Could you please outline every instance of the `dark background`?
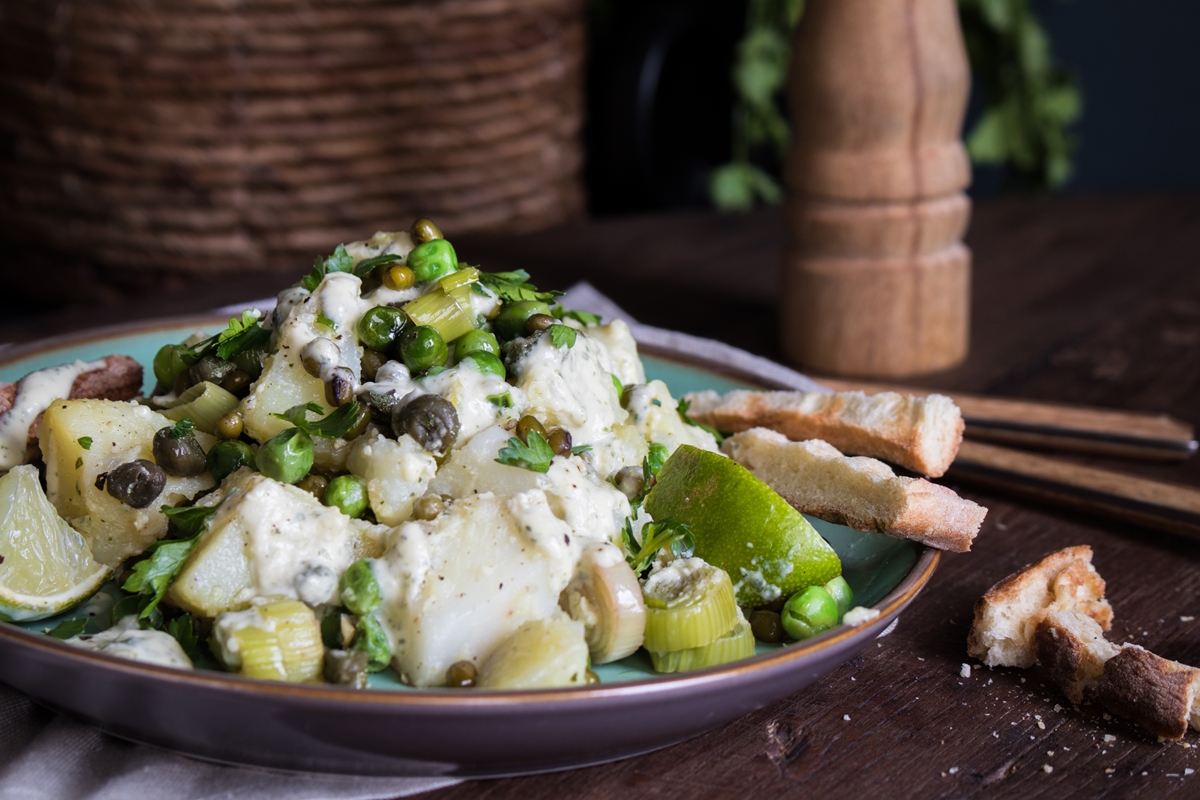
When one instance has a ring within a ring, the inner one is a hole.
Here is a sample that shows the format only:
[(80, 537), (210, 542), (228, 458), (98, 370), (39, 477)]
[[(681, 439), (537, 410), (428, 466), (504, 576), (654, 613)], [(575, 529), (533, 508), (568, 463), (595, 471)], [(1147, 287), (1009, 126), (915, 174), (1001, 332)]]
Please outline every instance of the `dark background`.
[[(708, 171), (729, 159), (731, 90), (728, 77), (734, 48), (744, 28), (745, 2), (723, 0), (608, 0), (595, 4), (589, 96), (588, 171), (590, 210), (598, 215), (707, 205)], [(1033, 5), (1049, 34), (1056, 59), (1076, 75), (1084, 96), (1084, 115), (1071, 129), (1077, 141), (1074, 174), (1063, 191), (1179, 190), (1200, 188), (1200, 3), (1195, 0), (1044, 0)], [(1002, 168), (977, 168), (972, 194), (978, 199), (996, 196), (1006, 183)], [(968, 129), (978, 111), (977, 97), (967, 122)]]

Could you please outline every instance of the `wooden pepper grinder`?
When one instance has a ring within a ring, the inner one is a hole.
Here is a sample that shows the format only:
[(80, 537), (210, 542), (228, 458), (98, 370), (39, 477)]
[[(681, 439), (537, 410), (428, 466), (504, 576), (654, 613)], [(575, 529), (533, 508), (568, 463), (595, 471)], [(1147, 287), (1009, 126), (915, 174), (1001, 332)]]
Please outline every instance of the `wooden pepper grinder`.
[(788, 91), (794, 137), (784, 175), (790, 191), (785, 212), (790, 236), (784, 271), (781, 330), (785, 355), (813, 370), (839, 375), (900, 377), (944, 369), (959, 363), (967, 353), (970, 254), (960, 241), (969, 219), (969, 200), (962, 191), (970, 182), (970, 168), (960, 134), (969, 88), (969, 70), (954, 0), (808, 0), (795, 36)]

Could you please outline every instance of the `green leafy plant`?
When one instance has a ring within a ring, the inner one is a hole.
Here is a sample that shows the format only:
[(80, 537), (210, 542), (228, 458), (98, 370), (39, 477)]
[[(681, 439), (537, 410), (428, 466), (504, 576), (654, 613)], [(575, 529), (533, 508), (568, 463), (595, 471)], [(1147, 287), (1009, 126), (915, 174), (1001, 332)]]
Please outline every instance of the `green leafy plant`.
[[(982, 86), (985, 110), (965, 140), (974, 163), (1004, 165), (1031, 186), (1045, 188), (1059, 187), (1071, 175), (1073, 142), (1066, 129), (1082, 112), (1082, 97), (1074, 78), (1053, 63), (1048, 36), (1031, 9), (1031, 0), (957, 0), (973, 76)], [(742, 211), (760, 203), (777, 204), (784, 196), (776, 176), (751, 161), (753, 151), (767, 146), (783, 162), (791, 133), (779, 101), (786, 81), (792, 32), (803, 11), (804, 0), (749, 0), (746, 31), (737, 48), (732, 73), (735, 96), (732, 161), (714, 170), (710, 177), (710, 197), (717, 208)]]

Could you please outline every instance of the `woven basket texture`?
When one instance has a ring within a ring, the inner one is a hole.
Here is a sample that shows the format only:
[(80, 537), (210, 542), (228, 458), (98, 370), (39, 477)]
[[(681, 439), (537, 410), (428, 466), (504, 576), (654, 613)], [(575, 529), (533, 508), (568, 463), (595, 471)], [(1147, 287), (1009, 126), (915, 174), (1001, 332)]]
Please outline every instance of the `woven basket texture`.
[(86, 263), (120, 284), (161, 284), (165, 277), (219, 276), (233, 271), (298, 269), (338, 243), (365, 238), (377, 230), (404, 228), (418, 215), (433, 218), (448, 235), (483, 230), (527, 231), (547, 227), (583, 211), (581, 139), (585, 0), (75, 0), (0, 0), (0, 236), (10, 246), (64, 262)]

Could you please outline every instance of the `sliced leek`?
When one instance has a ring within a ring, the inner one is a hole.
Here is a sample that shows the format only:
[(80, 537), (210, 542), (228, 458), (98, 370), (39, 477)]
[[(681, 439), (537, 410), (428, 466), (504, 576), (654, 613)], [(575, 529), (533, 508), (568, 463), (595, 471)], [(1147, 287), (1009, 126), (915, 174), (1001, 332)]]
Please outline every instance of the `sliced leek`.
[(205, 381), (190, 387), (168, 408), (159, 412), (166, 418), (177, 421), (187, 418), (192, 419), (196, 428), (206, 433), (213, 434), (218, 420), (223, 416), (238, 407), (239, 401), (237, 397), (216, 384)]
[(468, 308), (466, 309), (452, 296), (437, 288), (404, 305), (403, 309), (412, 321), (418, 325), (434, 327), (446, 342), (452, 341), (474, 329), (473, 317)]
[(223, 613), (213, 622), (213, 650), (228, 668), (248, 677), (291, 682), (304, 682), (318, 679), (322, 672), (324, 652), (319, 623), (311, 609), (300, 601), (277, 599), (240, 611)]
[(727, 573), (697, 558), (677, 560), (651, 575), (643, 587), (647, 615), (644, 644), (648, 651), (662, 652), (690, 649), (709, 644), (733, 629), (738, 620), (738, 612), (731, 581)]
[(456, 289), (463, 288), (469, 289), (469, 284), (477, 282), (480, 276), (479, 269), (472, 267), (466, 267), (443, 277), (438, 282), (442, 290), (449, 294), (454, 294)]
[(575, 576), (560, 597), (560, 605), (573, 619), (584, 623), (592, 664), (602, 664), (618, 660), (636, 651), (642, 645), (646, 622), (646, 611), (637, 577), (617, 548), (608, 542), (589, 546), (582, 555)]
[(739, 610), (737, 623), (731, 631), (709, 644), (699, 647), (667, 652), (649, 651), (654, 670), (661, 673), (670, 673), (692, 671), (740, 660), (752, 656), (755, 650), (755, 640), (750, 626)]

